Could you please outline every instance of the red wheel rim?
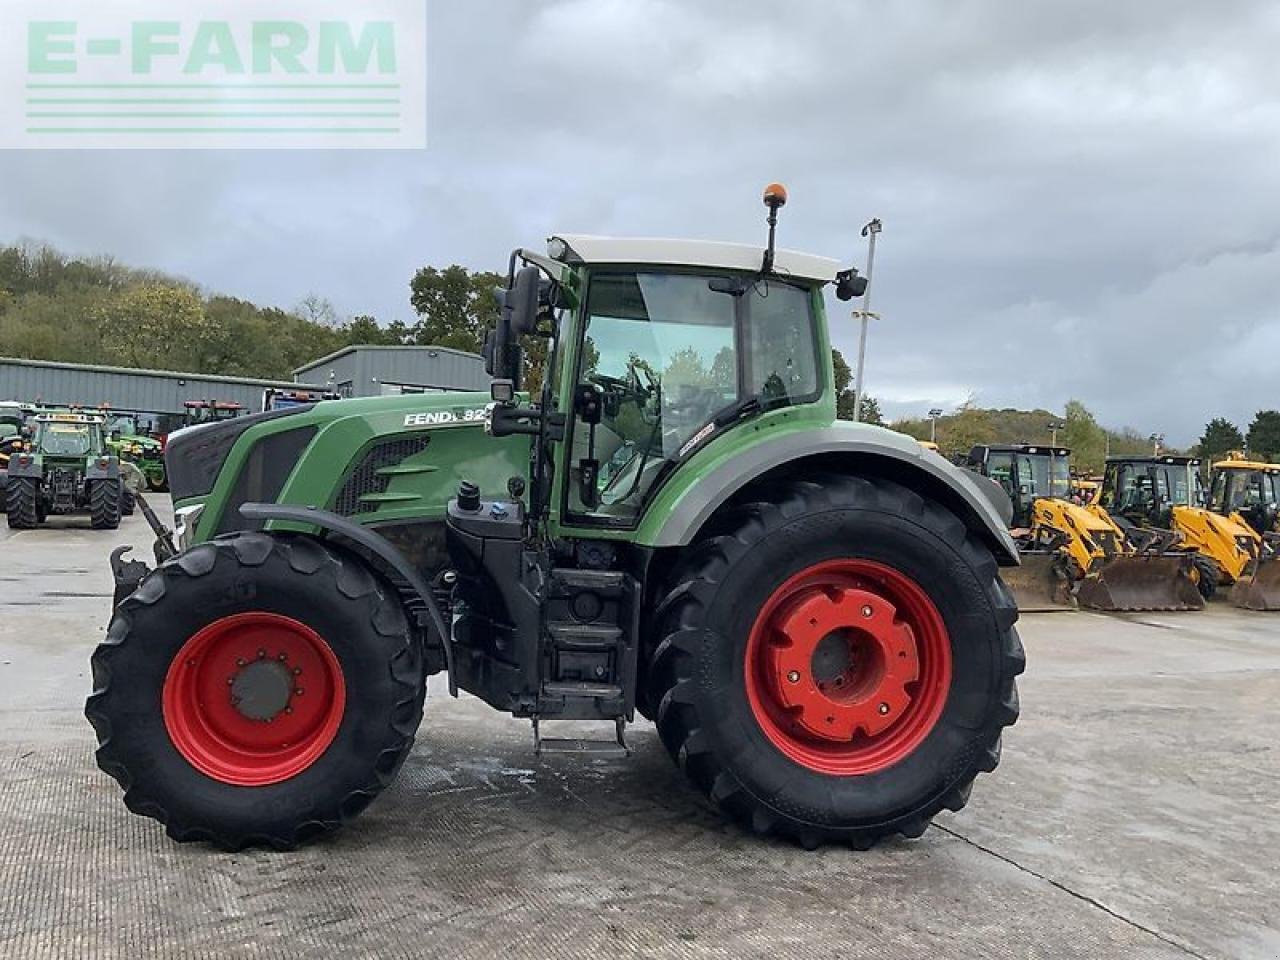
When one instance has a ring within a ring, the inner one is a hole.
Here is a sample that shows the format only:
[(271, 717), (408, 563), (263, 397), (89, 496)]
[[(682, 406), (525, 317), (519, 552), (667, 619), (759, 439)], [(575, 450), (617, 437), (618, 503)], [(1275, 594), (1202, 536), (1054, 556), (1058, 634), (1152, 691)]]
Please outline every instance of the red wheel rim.
[(790, 577), (770, 595), (757, 617), (747, 642), (745, 680), (750, 707), (765, 736), (787, 757), (814, 772), (842, 776), (863, 775), (886, 769), (911, 754), (932, 730), (946, 704), (953, 666), (948, 632), (937, 608), (912, 578), (884, 564), (860, 559), (842, 559), (818, 563)]
[(342, 719), (345, 705), (345, 686), (341, 668), (330, 646), (311, 628), (287, 616), (253, 611), (221, 618), (200, 630), (187, 641), (171, 663), (164, 682), (162, 704), (165, 725), (173, 745), (197, 770), (223, 783), (244, 786), (263, 786), (289, 779), (311, 766), (332, 743)]

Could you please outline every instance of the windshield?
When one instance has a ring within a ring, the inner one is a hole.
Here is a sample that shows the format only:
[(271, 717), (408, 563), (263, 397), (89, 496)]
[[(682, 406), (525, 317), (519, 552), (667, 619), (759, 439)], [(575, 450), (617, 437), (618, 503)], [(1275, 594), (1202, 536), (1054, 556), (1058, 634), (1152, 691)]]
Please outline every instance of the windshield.
[(1067, 457), (1020, 454), (1018, 458), (1019, 472), (1019, 482), (1028, 497), (1067, 498), (1070, 494), (1070, 476), (1069, 461)]
[[(764, 282), (726, 275), (621, 272), (599, 274), (592, 278), (587, 300), (587, 319), (578, 383), (597, 386), (602, 396), (602, 421), (591, 430), (587, 423), (574, 426), (570, 509), (626, 518), (636, 515), (664, 466), (691, 451), (724, 413), (752, 400), (765, 408), (811, 399), (818, 395), (818, 357), (813, 300), (809, 289), (777, 281)], [(583, 503), (579, 484), (583, 459), (598, 463), (597, 505)]]
[(109, 421), (108, 428), (108, 433), (118, 433), (123, 436), (137, 436), (140, 432), (134, 418), (130, 416), (116, 416)]
[(64, 424), (54, 423), (41, 425), (38, 446), (41, 453), (52, 456), (72, 456), (79, 457), (88, 455), (94, 444), (90, 426), (82, 424)]
[(1257, 469), (1222, 469), (1215, 474), (1211, 496), (1211, 503), (1214, 510), (1223, 513), (1252, 510), (1261, 507), (1270, 507), (1280, 502), (1280, 486), (1277, 482), (1277, 472)]

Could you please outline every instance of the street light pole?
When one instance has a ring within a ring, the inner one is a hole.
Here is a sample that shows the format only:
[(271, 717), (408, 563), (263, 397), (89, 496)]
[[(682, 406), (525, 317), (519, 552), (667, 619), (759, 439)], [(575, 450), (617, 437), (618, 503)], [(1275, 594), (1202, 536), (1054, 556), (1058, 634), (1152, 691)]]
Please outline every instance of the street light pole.
[(934, 408), (929, 410), (929, 415), (931, 422), (931, 432), (930, 441), (936, 444), (936, 426), (938, 417), (942, 415), (943, 411), (939, 408)]
[(1064, 429), (1065, 425), (1059, 421), (1052, 421), (1047, 425), (1051, 432), (1051, 446), (1057, 447), (1057, 433), (1059, 429)]
[(866, 280), (861, 311), (854, 311), (854, 316), (859, 317), (861, 322), (859, 348), (856, 367), (855, 394), (853, 417), (855, 422), (860, 421), (862, 403), (866, 345), (869, 319), (874, 315), (870, 312), (870, 294), (877, 235), (882, 231), (882, 222), (877, 218), (873, 218), (862, 228), (861, 236), (869, 238), (868, 256), (865, 276)]

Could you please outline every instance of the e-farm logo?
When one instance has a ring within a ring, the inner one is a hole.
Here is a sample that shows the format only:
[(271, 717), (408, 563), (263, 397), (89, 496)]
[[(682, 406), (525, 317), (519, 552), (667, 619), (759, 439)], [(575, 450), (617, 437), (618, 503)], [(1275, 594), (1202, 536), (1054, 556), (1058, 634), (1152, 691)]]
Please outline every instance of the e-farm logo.
[(7, 0), (0, 9), (8, 23), (0, 32), (0, 148), (421, 148), (426, 146), (426, 0), (186, 0), (179, 4), (157, 0)]

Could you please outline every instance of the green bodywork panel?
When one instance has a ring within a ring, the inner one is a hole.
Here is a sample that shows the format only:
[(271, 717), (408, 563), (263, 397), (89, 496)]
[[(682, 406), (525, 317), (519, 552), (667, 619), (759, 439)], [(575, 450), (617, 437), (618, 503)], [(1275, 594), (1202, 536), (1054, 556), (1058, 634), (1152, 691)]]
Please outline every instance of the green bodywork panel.
[[(483, 432), (483, 416), (490, 397), (481, 393), (449, 393), (363, 398), (323, 402), (308, 410), (262, 421), (244, 432), (233, 447), (208, 497), (176, 501), (175, 507), (206, 503), (193, 540), (211, 539), (254, 442), (273, 434), (314, 426), (315, 435), (291, 471), (276, 502), (331, 510), (340, 490), (374, 444), (389, 439), (429, 436), (427, 448), (377, 472), (388, 480), (384, 492), (364, 495), (359, 502), (367, 508), (350, 518), (364, 524), (440, 519), (463, 479), (477, 484), (489, 496), (505, 496), (510, 477), (528, 478), (529, 436), (493, 438)], [(272, 529), (299, 528), (289, 523), (274, 522)]]

